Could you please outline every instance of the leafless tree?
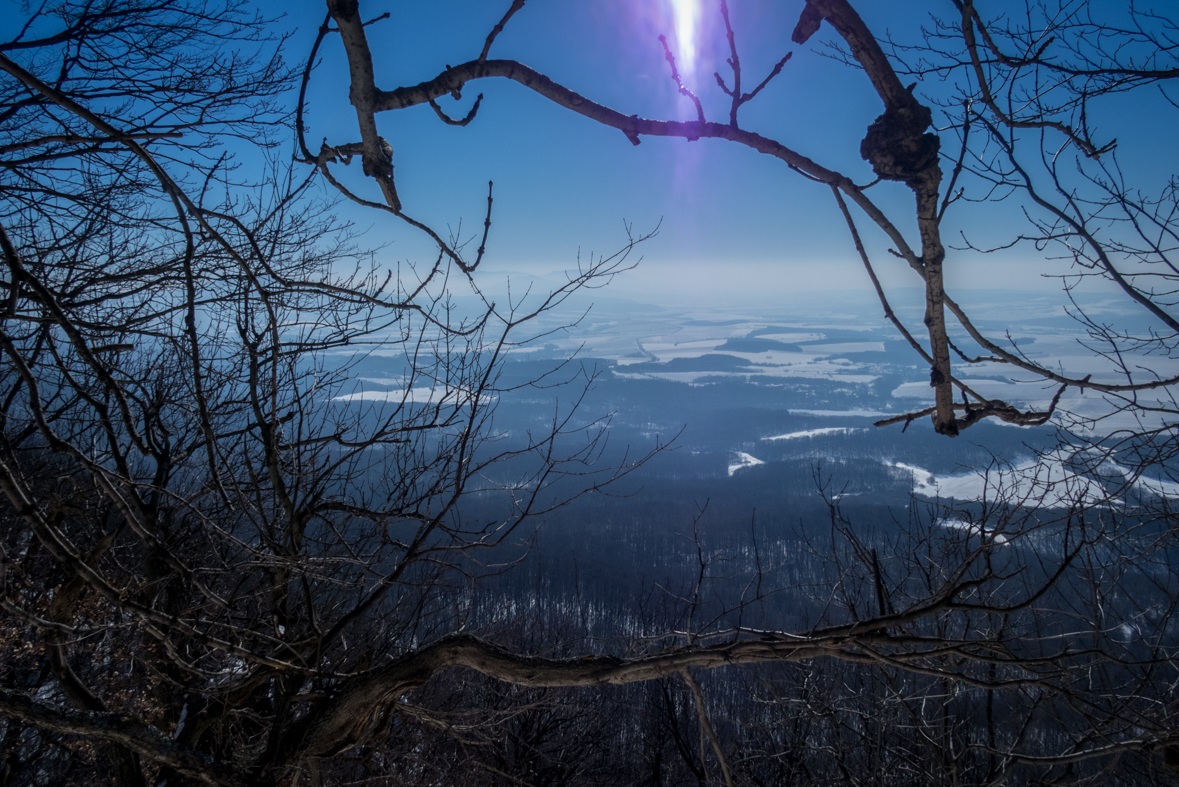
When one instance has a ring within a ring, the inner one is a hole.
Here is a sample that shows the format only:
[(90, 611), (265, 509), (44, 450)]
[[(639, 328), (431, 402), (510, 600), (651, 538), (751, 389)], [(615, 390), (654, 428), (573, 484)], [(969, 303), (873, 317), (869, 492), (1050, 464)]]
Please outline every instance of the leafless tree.
[[(498, 544), (531, 516), (610, 480), (632, 465), (596, 470), (600, 431), (560, 409), (545, 432), (515, 443), (500, 439), (492, 425), (504, 353), (527, 336), (535, 315), (623, 266), (626, 252), (591, 263), (533, 308), (513, 311), (480, 299), (475, 277), (487, 248), (491, 201), (476, 254), (412, 216), (395, 186), (391, 144), (377, 133), (379, 112), (436, 102), (474, 79), (504, 75), (629, 136), (723, 137), (771, 154), (830, 189), (854, 233), (849, 202), (879, 226), (926, 284), (929, 348), (893, 318), (933, 370), (935, 426), (950, 435), (986, 416), (1028, 425), (1050, 417), (979, 397), (953, 373), (945, 311), (970, 324), (944, 290), (939, 219), (949, 204), (931, 112), (900, 80), (901, 69), (844, 0), (808, 1), (793, 38), (804, 42), (826, 21), (843, 40), (886, 104), (863, 148), (877, 175), (915, 193), (919, 250), (852, 179), (737, 124), (738, 109), (767, 85), (743, 94), (735, 42), (729, 123), (676, 122), (628, 117), (577, 95), (515, 61), (488, 59), (496, 36), (525, 3), (515, 0), (476, 58), (413, 88), (378, 90), (359, 3), (333, 0), (306, 69), (287, 70), (274, 40), (248, 47), (268, 26), (243, 7), (184, 0), (47, 5), (0, 47), (0, 135), (4, 293), (0, 485), (3, 489), (1, 750), (6, 781), (250, 784), (433, 782), (478, 773), (524, 782), (546, 767), (555, 780), (576, 777), (561, 745), (601, 746), (604, 686), (621, 708), (646, 708), (652, 732), (630, 740), (659, 742), (644, 771), (651, 784), (664, 780), (663, 751), (682, 777), (734, 784), (782, 773), (779, 741), (764, 735), (760, 752), (738, 745), (724, 704), (749, 690), (780, 719), (798, 711), (780, 671), (801, 669), (810, 731), (790, 745), (794, 764), (821, 779), (921, 757), (876, 737), (866, 760), (853, 754), (877, 718), (908, 718), (923, 751), (943, 750), (940, 766), (919, 772), (934, 779), (967, 762), (987, 782), (1018, 772), (1060, 779), (1066, 771), (1173, 751), (1173, 573), (1157, 518), (1088, 503), (1048, 517), (1006, 499), (959, 513), (956, 528), (919, 515), (894, 541), (855, 531), (830, 499), (832, 542), (814, 545), (829, 573), (802, 589), (770, 587), (773, 569), (757, 549), (721, 560), (696, 539), (696, 582), (674, 592), (673, 612), (631, 626), (621, 647), (555, 647), (499, 631), (495, 640), (468, 632), (470, 555)], [(348, 56), (359, 138), (308, 149), (300, 107), (293, 113), (303, 170), (231, 159), (221, 142), (282, 142), (281, 90), (310, 80), (318, 48), (337, 36)], [(437, 244), (437, 259), (400, 275), (372, 268), (313, 197), (322, 180), (353, 201), (398, 217)], [(400, 377), (381, 402), (345, 404), (366, 348), (396, 349)], [(791, 630), (752, 611), (768, 598), (794, 598), (815, 616)], [(815, 663), (855, 670), (864, 701), (847, 703), (823, 685)], [(479, 767), (444, 769), (413, 757), (451, 747), (491, 750)], [(474, 720), (509, 737), (453, 729), (464, 704), (508, 712)], [(355, 156), (378, 194), (367, 198), (335, 174)], [(991, 353), (1063, 386), (1095, 385), (1025, 360)], [(710, 604), (708, 586), (740, 576), (747, 589), (736, 601)], [(501, 492), (495, 516), (473, 516), (469, 501), (473, 492)], [(473, 311), (452, 297), (456, 286), (476, 297)], [(1108, 392), (1132, 395), (1138, 383), (1103, 384)], [(1072, 126), (1070, 145), (1087, 141), (1083, 126)], [(739, 670), (765, 665), (765, 682)], [(964, 731), (971, 712), (987, 723)]]
[[(448, 609), (475, 553), (504, 542), (520, 523), (634, 466), (596, 467), (603, 424), (562, 407), (545, 430), (508, 442), (492, 426), (497, 402), (510, 386), (501, 376), (504, 354), (528, 338), (529, 323), (579, 289), (621, 268), (628, 251), (587, 264), (530, 309), (484, 301), (454, 251), (422, 267), (385, 272), (370, 265), (315, 193), (320, 173), (296, 174), (278, 160), (290, 116), (278, 102), (299, 76), (283, 64), (268, 21), (238, 3), (67, 2), (31, 11), (0, 52), (3, 171), (0, 234), (5, 262), (0, 480), (6, 500), (2, 563), (5, 657), (4, 713), (28, 724), (4, 724), (7, 781), (70, 779), (109, 762), (116, 783), (285, 779), (293, 752), (323, 751), (307, 709), (330, 698), (334, 681), (462, 624)], [(384, 352), (389, 384), (367, 399), (355, 368)], [(465, 499), (498, 494), (499, 507), (460, 505)], [(254, 153), (234, 159), (230, 148), (250, 145)], [(348, 738), (368, 723), (347, 721)]]

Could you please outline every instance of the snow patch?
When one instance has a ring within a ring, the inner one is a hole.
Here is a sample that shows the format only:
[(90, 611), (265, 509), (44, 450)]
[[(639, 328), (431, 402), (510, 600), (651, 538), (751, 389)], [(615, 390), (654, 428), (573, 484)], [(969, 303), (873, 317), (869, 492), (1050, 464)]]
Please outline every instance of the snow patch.
[(407, 390), (397, 389), (378, 391), (362, 391), (333, 397), (331, 401), (340, 402), (353, 402), (366, 401), (385, 402), (401, 404), (432, 404), (445, 402), (453, 404), (462, 404), (471, 400), (470, 392), (458, 389), (432, 388), (418, 387)]
[(772, 441), (787, 440), (812, 437), (821, 435), (836, 434), (844, 434), (866, 430), (862, 428), (838, 427), (829, 427), (808, 430), (761, 438), (764, 441)]
[(900, 463), (885, 462), (887, 466), (910, 472), (913, 476), (914, 484), (913, 492), (920, 495), (934, 497), (938, 497), (938, 488), (934, 481), (934, 475), (928, 471), (918, 467)]
[(728, 466), (728, 475), (731, 477), (739, 470), (759, 465), (765, 464), (765, 462), (756, 458), (749, 454), (744, 452), (735, 452), (737, 457), (737, 462), (733, 463)]
[(983, 542), (999, 545), (1009, 544), (1009, 540), (1007, 536), (1001, 533), (997, 533), (992, 529), (988, 530), (983, 525), (956, 519), (946, 519), (939, 524), (948, 529), (965, 531), (968, 535), (980, 537)]
[(1121, 477), (1131, 484), (1136, 490), (1144, 491), (1164, 499), (1179, 499), (1179, 484), (1172, 481), (1148, 478), (1144, 476), (1134, 477), (1134, 473), (1129, 469), (1111, 460), (1107, 460), (1100, 465), (1099, 469)]
[(939, 478), (925, 469), (901, 463), (885, 463), (913, 474), (913, 493), (924, 497), (949, 498), (965, 501), (987, 501), (1042, 508), (1068, 508), (1074, 505), (1109, 505), (1110, 496), (1098, 481), (1073, 471), (1065, 465), (1072, 456), (1064, 451), (1052, 451), (1038, 458), (1026, 460), (1015, 466), (1005, 466)]
[(805, 409), (789, 409), (788, 413), (798, 415), (809, 415), (823, 417), (879, 417), (896, 415), (896, 412), (890, 412), (860, 409), (846, 410), (827, 410)]

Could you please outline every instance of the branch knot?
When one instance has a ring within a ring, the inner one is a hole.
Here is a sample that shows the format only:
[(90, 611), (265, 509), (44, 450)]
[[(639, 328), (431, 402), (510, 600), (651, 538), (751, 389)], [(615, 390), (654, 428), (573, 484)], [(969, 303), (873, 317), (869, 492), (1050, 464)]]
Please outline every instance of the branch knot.
[(869, 126), (866, 135), (861, 143), (861, 157), (871, 163), (875, 174), (882, 179), (909, 182), (923, 179), (931, 168), (936, 168), (940, 141), (935, 133), (922, 133), (932, 124), (932, 111), (914, 100), (908, 107), (890, 107)]

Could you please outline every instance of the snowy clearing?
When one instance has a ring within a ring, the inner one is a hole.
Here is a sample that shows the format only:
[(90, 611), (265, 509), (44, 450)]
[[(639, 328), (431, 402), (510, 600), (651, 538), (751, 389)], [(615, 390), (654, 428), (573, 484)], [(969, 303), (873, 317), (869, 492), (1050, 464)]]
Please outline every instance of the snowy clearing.
[(1070, 470), (1065, 465), (1066, 457), (1054, 451), (1037, 459), (1029, 459), (1015, 466), (997, 467), (938, 479), (926, 469), (900, 463), (885, 463), (893, 467), (911, 472), (914, 480), (913, 493), (925, 497), (952, 499), (966, 501), (986, 501), (1041, 508), (1068, 508), (1078, 504), (1096, 506), (1109, 504), (1110, 496), (1098, 481)]
[(731, 478), (738, 470), (764, 464), (765, 462), (756, 458), (749, 454), (744, 452), (735, 452), (737, 457), (737, 462), (733, 463), (728, 466), (728, 474)]
[(867, 430), (863, 428), (841, 427), (828, 427), (760, 438), (764, 441), (778, 441), (805, 438), (813, 437), (822, 435), (839, 434), (844, 434)]
[(469, 392), (457, 389), (433, 388), (418, 387), (407, 390), (401, 389), (378, 391), (362, 391), (333, 397), (331, 401), (336, 402), (356, 402), (363, 401), (414, 404), (430, 404), (446, 402), (453, 404), (462, 404), (470, 401), (471, 396)]

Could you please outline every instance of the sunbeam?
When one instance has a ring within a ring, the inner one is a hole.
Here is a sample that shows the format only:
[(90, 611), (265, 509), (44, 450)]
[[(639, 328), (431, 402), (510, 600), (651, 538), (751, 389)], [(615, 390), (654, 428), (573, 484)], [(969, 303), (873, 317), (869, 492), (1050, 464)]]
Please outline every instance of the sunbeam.
[(676, 53), (677, 64), (680, 71), (686, 78), (694, 74), (697, 60), (697, 32), (700, 13), (700, 0), (670, 0), (671, 7), (674, 19), (677, 49)]

